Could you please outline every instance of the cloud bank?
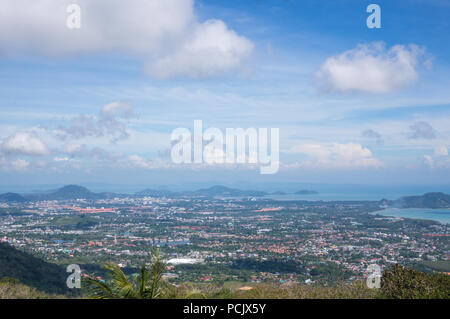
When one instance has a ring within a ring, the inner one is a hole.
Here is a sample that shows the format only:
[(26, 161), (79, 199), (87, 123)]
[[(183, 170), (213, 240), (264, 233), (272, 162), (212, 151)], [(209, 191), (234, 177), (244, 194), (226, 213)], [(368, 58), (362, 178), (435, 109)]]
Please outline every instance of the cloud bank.
[(100, 111), (98, 116), (81, 115), (71, 118), (69, 126), (59, 126), (57, 132), (58, 137), (64, 139), (71, 138), (96, 137), (108, 136), (111, 137), (112, 142), (127, 139), (129, 135), (126, 126), (123, 122), (123, 120), (129, 119), (134, 116), (134, 112), (132, 104), (124, 102), (116, 101), (104, 105)]
[(67, 20), (70, 15), (67, 11), (68, 6), (74, 2), (70, 0), (2, 0), (0, 11), (0, 53), (28, 53), (52, 56), (71, 55), (111, 52), (130, 54), (142, 60), (147, 73), (158, 78), (166, 78), (176, 76), (199, 78), (214, 76), (241, 68), (246, 58), (250, 56), (253, 46), (251, 41), (227, 28), (224, 22), (217, 20), (199, 21), (194, 14), (194, 0), (81, 0), (75, 1), (81, 9), (81, 27), (77, 29), (67, 28)]
[(303, 166), (323, 168), (357, 168), (382, 167), (383, 163), (373, 157), (372, 153), (368, 148), (364, 148), (362, 145), (353, 143), (342, 144), (338, 143), (331, 144), (333, 145), (311, 144), (305, 144), (292, 147), (287, 153), (300, 154), (306, 155), (307, 159), (303, 162)]

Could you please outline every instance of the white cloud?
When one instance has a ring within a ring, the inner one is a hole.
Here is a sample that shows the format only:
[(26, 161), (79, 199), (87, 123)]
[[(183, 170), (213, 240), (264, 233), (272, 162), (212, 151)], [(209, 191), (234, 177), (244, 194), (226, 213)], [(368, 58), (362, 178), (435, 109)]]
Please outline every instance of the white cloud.
[(151, 163), (143, 158), (137, 155), (130, 155), (128, 158), (129, 161), (132, 166), (140, 168), (147, 168), (145, 169), (151, 168)]
[(18, 170), (21, 171), (26, 170), (29, 166), (29, 162), (25, 160), (19, 159), (16, 160), (12, 162), (11, 161), (11, 166), (14, 170)]
[(431, 168), (435, 167), (434, 166), (434, 158), (433, 160), (432, 156), (428, 155), (424, 155), (424, 160), (425, 164)]
[(450, 158), (448, 155), (448, 150), (446, 146), (439, 146), (434, 148), (434, 156), (428, 155), (424, 155), (423, 158), (424, 162), (428, 167), (432, 169), (437, 168), (449, 168), (450, 166)]
[(448, 151), (447, 147), (443, 146), (439, 146), (434, 149), (434, 152), (436, 156), (448, 156)]
[[(376, 42), (369, 44), (360, 44), (354, 49), (345, 52), (336, 56), (329, 57), (316, 74), (320, 84), (326, 91), (345, 92), (358, 91), (372, 93), (389, 93), (403, 88), (419, 78), (417, 69), (420, 61), (425, 57), (425, 49), (421, 48), (416, 45), (412, 44), (408, 46), (396, 45), (387, 50), (383, 43)], [(430, 60), (426, 60), (426, 64), (428, 65)]]
[(109, 121), (115, 120), (116, 118), (117, 117), (128, 118), (132, 117), (134, 112), (133, 107), (131, 104), (123, 102), (117, 101), (106, 104), (106, 105), (103, 106), (100, 112), (100, 117), (101, 115), (102, 120)]
[(117, 101), (106, 104), (102, 108), (98, 116), (81, 115), (71, 118), (69, 126), (59, 126), (57, 133), (58, 136), (63, 139), (72, 138), (95, 137), (110, 136), (113, 142), (126, 139), (129, 137), (126, 126), (122, 120), (131, 118), (134, 114), (133, 106), (129, 103)]
[(309, 144), (295, 146), (288, 150), (287, 153), (296, 153), (306, 155), (307, 159), (301, 164), (305, 166), (328, 168), (357, 168), (382, 167), (383, 163), (373, 157), (372, 152), (368, 149), (359, 144), (350, 143), (344, 144), (335, 143), (331, 145)]
[(335, 143), (332, 148), (332, 152), (343, 158), (350, 159), (367, 158), (372, 156), (372, 154), (370, 150), (361, 146), (360, 144), (355, 144), (351, 143), (345, 144), (341, 144)]
[(163, 78), (173, 76), (206, 77), (232, 70), (239, 67), (252, 50), (253, 45), (250, 41), (228, 29), (222, 21), (216, 20), (201, 22), (195, 17), (193, 0), (94, 0), (79, 0), (75, 2), (81, 7), (81, 29), (68, 29), (66, 22), (69, 15), (66, 11), (72, 0), (2, 0), (0, 11), (0, 53), (29, 52), (54, 56), (59, 55), (85, 54), (103, 52), (125, 52), (143, 60), (147, 71), (152, 75)]
[(302, 153), (307, 155), (318, 159), (323, 158), (327, 158), (331, 155), (331, 151), (328, 147), (318, 144), (303, 144), (305, 145), (300, 145), (294, 146), (287, 152), (292, 153)]
[(137, 168), (148, 169), (159, 169), (172, 167), (171, 163), (168, 162), (161, 159), (149, 160), (145, 159), (138, 155), (135, 154), (128, 156), (126, 164), (127, 167)]
[(147, 64), (146, 71), (150, 74), (160, 78), (167, 78), (175, 76), (187, 76), (195, 78), (201, 78), (218, 75), (229, 70), (235, 69), (241, 64), (241, 60), (249, 56), (253, 48), (253, 44), (248, 40), (232, 31), (228, 30), (227, 26), (220, 20), (210, 20), (198, 26), (190, 41), (185, 43), (183, 47), (178, 51), (168, 56), (153, 63)]
[(15, 154), (37, 156), (42, 156), (49, 155), (50, 152), (46, 145), (36, 136), (30, 133), (24, 132), (18, 132), (13, 135), (9, 137), (3, 142), (2, 147), (3, 151), (7, 154)]

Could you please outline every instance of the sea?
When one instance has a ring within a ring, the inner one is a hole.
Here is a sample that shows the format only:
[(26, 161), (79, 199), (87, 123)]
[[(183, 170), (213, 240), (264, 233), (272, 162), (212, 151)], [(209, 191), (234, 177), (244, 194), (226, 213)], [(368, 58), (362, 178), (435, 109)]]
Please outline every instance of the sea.
[[(319, 200), (328, 201), (362, 201), (366, 200), (371, 201), (375, 201), (384, 199), (393, 200), (406, 196), (422, 195), (431, 192), (440, 192), (448, 194), (450, 193), (450, 185), (335, 185), (313, 184), (304, 184), (296, 187), (296, 191), (303, 190), (310, 190), (318, 192), (317, 194), (311, 194), (303, 195), (291, 194), (295, 191), (291, 186), (286, 195), (268, 195), (264, 197), (279, 200), (306, 200), (315, 201)], [(285, 191), (283, 188), (281, 191)]]
[(394, 208), (390, 208), (380, 211), (374, 212), (371, 214), (376, 214), (384, 216), (408, 218), (430, 220), (437, 221), (443, 224), (450, 224), (450, 209), (428, 209), (410, 208), (406, 209)]

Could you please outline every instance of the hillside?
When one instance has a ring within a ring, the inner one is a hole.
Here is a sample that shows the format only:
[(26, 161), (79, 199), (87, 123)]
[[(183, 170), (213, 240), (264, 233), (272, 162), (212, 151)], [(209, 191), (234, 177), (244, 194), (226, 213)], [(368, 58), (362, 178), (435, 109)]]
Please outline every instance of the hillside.
[(20, 283), (18, 280), (4, 277), (6, 278), (0, 279), (0, 299), (64, 299), (69, 297), (63, 295), (59, 295), (49, 294), (38, 290), (34, 288)]
[(4, 194), (0, 194), (0, 202), (17, 203), (22, 203), (27, 201), (28, 200), (19, 194), (15, 193), (6, 193)]
[(450, 208), (450, 195), (439, 193), (428, 193), (421, 196), (409, 196), (401, 198), (393, 203), (395, 206), (399, 206), (403, 208)]
[(21, 283), (49, 293), (63, 293), (67, 292), (66, 282), (67, 274), (65, 270), (59, 266), (51, 263), (46, 262), (29, 254), (16, 249), (5, 243), (0, 243), (0, 279), (5, 277), (14, 278), (20, 281)]
[(52, 193), (48, 194), (48, 197), (52, 199), (77, 199), (79, 198), (90, 199), (98, 197), (97, 195), (86, 188), (81, 186), (73, 185), (69, 185), (61, 188)]

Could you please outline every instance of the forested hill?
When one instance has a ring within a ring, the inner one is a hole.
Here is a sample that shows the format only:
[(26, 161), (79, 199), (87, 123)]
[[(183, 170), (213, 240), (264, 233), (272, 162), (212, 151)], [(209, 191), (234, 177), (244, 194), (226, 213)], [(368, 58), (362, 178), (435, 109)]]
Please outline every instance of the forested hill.
[(399, 206), (403, 208), (450, 208), (450, 195), (442, 193), (436, 192), (438, 193), (428, 193), (421, 196), (410, 196), (404, 197), (396, 201), (394, 201), (394, 205)]
[(64, 268), (54, 264), (46, 262), (29, 254), (16, 249), (5, 243), (0, 243), (0, 279), (6, 277), (18, 279), (22, 283), (36, 288), (36, 289), (50, 293), (66, 293), (68, 289), (66, 285), (66, 279), (68, 275)]

